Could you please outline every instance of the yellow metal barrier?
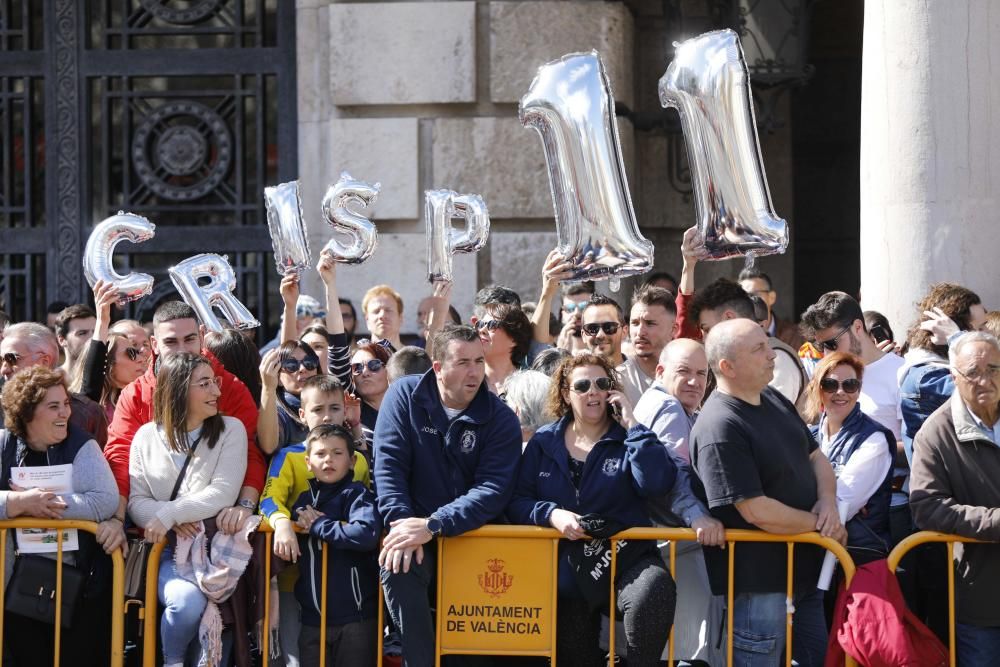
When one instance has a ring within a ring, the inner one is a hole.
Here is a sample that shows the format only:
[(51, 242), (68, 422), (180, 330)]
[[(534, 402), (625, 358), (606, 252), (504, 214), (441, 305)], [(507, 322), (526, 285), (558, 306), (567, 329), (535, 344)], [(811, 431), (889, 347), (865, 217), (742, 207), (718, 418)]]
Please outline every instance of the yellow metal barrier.
[[(737, 542), (757, 542), (788, 543), (788, 557), (787, 595), (792, 598), (794, 544), (815, 544), (829, 550), (835, 555), (843, 568), (848, 585), (855, 574), (855, 566), (846, 549), (834, 540), (825, 538), (814, 532), (795, 535), (779, 535), (750, 530), (726, 530), (729, 560), (729, 586), (727, 596), (727, 664), (731, 665), (733, 658), (733, 609), (734, 589), (733, 584), (734, 554)], [(480, 538), (510, 539), (547, 539), (552, 541), (554, 554), (561, 535), (554, 529), (525, 526), (489, 525), (454, 538), (438, 538), (437, 586), (438, 612), (436, 623), (436, 665), (440, 667), (442, 652), (442, 625), (445, 615), (442, 611), (442, 592), (446, 558), (444, 544), (450, 541)], [(696, 534), (692, 529), (669, 528), (634, 528), (618, 534), (611, 540), (611, 564), (610, 631), (609, 642), (612, 661), (614, 657), (615, 623), (614, 585), (616, 564), (616, 543), (620, 540), (670, 540), (670, 553), (669, 560), (671, 576), (676, 578), (676, 541), (696, 541)], [(786, 650), (786, 665), (792, 665), (792, 614), (790, 608), (787, 615)], [(673, 628), (670, 629), (668, 663), (673, 666)], [(554, 621), (556, 609), (556, 590), (552, 590), (552, 616)], [(485, 650), (481, 654), (507, 655), (517, 653)], [(555, 665), (555, 636), (553, 631), (551, 653)], [(529, 655), (549, 655), (549, 652), (524, 652)], [(855, 662), (848, 656), (844, 664), (853, 667)]]
[[(60, 602), (55, 606), (54, 639), (54, 665), (58, 667), (60, 663), (61, 639), (61, 630), (63, 557), (63, 531), (69, 529), (82, 530), (96, 535), (98, 525), (94, 522), (74, 520), (51, 520), (31, 518), (20, 518), (0, 521), (0, 563), (6, 564), (7, 530), (22, 528), (57, 529), (56, 576), (55, 598)], [(124, 560), (120, 551), (116, 551), (111, 555), (112, 567), (111, 629), (110, 646), (111, 667), (120, 667), (123, 663), (124, 633)], [(0, 586), (0, 611), (5, 607), (5, 593), (4, 586)], [(3, 623), (0, 623), (0, 655), (3, 651)]]
[(932, 543), (945, 543), (947, 550), (947, 561), (949, 636), (949, 649), (950, 663), (953, 667), (957, 664), (956, 655), (956, 632), (954, 547), (955, 543), (982, 543), (982, 541), (961, 536), (930, 531), (921, 531), (909, 536), (903, 540), (892, 550), (887, 559), (887, 564), (890, 572), (895, 573), (902, 558), (912, 549), (923, 544)]

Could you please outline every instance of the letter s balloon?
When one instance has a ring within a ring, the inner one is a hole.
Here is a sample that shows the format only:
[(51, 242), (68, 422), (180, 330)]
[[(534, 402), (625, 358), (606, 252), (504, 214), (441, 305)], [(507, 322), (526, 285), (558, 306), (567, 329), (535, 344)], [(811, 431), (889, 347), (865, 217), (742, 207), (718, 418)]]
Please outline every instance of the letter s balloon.
[[(335, 236), (327, 243), (324, 249), (330, 251), (335, 261), (343, 263), (355, 264), (364, 262), (373, 254), (377, 245), (378, 237), (376, 226), (365, 216), (358, 212), (371, 206), (376, 201), (381, 185), (378, 183), (372, 184), (353, 179), (349, 173), (343, 172), (336, 184), (330, 186), (323, 199), (321, 205), (324, 216), (335, 232)], [(336, 237), (338, 233), (349, 238), (347, 243)], [(351, 205), (358, 207), (359, 211), (352, 210)]]

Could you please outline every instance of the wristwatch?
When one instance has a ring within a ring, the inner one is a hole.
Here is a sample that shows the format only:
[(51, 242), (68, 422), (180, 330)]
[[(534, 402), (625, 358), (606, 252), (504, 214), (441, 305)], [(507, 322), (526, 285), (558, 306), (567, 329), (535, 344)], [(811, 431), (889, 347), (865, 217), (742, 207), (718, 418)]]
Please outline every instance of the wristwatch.
[(255, 503), (247, 499), (240, 499), (237, 504), (237, 506), (247, 509), (251, 512), (251, 514), (255, 511), (256, 507)]
[(435, 537), (440, 536), (443, 528), (442, 522), (436, 517), (432, 515), (427, 521), (427, 530)]

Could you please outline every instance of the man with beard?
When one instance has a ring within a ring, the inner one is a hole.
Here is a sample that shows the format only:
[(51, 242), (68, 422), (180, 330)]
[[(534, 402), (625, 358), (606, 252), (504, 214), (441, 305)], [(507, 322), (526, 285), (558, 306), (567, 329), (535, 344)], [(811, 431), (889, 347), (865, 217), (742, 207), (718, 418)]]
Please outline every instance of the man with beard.
[(614, 367), (620, 366), (624, 361), (621, 349), (622, 340), (627, 331), (621, 306), (615, 300), (600, 294), (594, 294), (587, 303), (582, 315), (582, 338), (584, 343), (591, 352), (604, 358)]
[(637, 405), (644, 392), (651, 387), (654, 381), (660, 354), (666, 345), (672, 340), (675, 331), (676, 309), (673, 296), (668, 290), (652, 285), (645, 285), (634, 294), (628, 329), (632, 348), (632, 355), (616, 368), (621, 376), (622, 390), (633, 405)]

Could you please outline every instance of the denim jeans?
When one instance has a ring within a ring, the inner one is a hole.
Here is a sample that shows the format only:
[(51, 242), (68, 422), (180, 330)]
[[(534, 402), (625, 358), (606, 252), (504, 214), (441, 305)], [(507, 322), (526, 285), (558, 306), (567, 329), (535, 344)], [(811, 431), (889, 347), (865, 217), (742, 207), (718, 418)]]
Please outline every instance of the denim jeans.
[[(786, 613), (786, 593), (745, 593), (734, 596), (733, 647), (734, 665), (738, 667), (777, 667), (784, 664), (783, 657), (785, 645)], [(793, 664), (805, 667), (823, 667), (827, 642), (827, 632), (823, 608), (823, 591), (813, 588), (806, 592), (796, 594), (794, 601), (793, 628)]]
[(956, 641), (957, 661), (959, 667), (989, 667), (1000, 664), (1000, 628), (994, 627), (982, 627), (956, 623)]
[(189, 644), (197, 637), (201, 618), (207, 603), (207, 598), (195, 584), (180, 577), (176, 572), (173, 549), (167, 546), (162, 553), (158, 577), (158, 599), (163, 608), (163, 614), (160, 625), (164, 659), (165, 664), (184, 662)]

